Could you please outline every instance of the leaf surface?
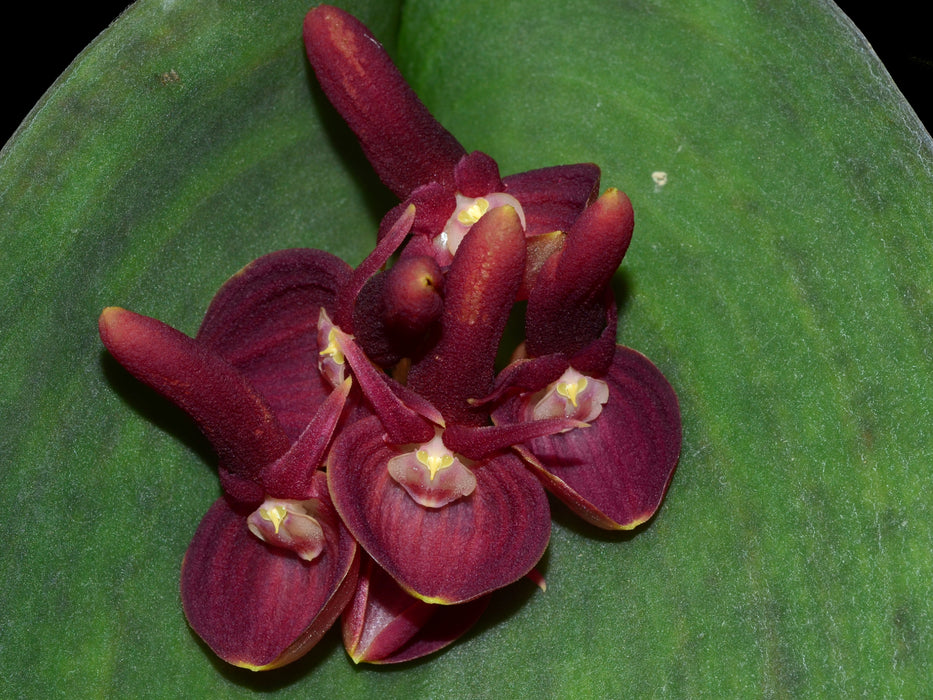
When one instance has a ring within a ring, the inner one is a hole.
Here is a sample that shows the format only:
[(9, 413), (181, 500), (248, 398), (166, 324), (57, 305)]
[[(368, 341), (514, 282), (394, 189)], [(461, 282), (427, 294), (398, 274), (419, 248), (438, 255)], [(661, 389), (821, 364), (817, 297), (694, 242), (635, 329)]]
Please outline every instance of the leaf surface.
[(139, 1), (92, 44), (49, 91), (0, 155), (0, 507), (0, 581), (0, 695), (246, 696), (258, 688), (283, 696), (481, 697), (496, 689), (516, 697), (921, 695), (933, 670), (933, 470), (933, 156), (930, 139), (860, 35), (829, 1), (759, 3), (453, 0), (343, 2), (385, 42), (426, 104), (466, 148), (490, 152), (506, 174), (562, 163), (598, 162), (604, 184), (625, 190), (635, 206), (635, 234), (617, 280), (621, 304), (619, 340), (652, 358), (680, 396), (685, 430), (680, 465), (657, 517), (631, 535), (606, 534), (579, 523), (560, 506), (544, 567), (546, 594), (526, 581), (494, 597), (486, 615), (466, 637), (435, 658), (393, 670), (353, 668), (332, 632), (303, 662), (263, 676), (225, 667), (187, 630), (177, 595), (181, 559), (198, 521), (218, 494), (213, 455), (185, 417), (131, 380), (102, 350), (95, 323), (102, 307), (119, 304), (193, 333), (219, 284), (252, 259), (275, 249), (318, 246), (356, 265), (373, 245), (379, 216), (394, 203), (314, 83), (300, 42), (305, 3)]

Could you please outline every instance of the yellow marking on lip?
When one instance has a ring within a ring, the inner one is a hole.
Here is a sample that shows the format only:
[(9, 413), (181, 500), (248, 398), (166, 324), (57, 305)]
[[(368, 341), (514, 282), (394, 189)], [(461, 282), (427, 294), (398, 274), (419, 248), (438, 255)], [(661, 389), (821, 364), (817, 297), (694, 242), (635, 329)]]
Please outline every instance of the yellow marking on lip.
[(284, 505), (277, 505), (269, 509), (260, 508), (259, 511), (260, 516), (273, 524), (275, 533), (278, 534), (281, 524), (287, 515), (287, 511)]
[(337, 343), (336, 332), (333, 328), (328, 332), (328, 344), (324, 349), (319, 352), (319, 356), (331, 356), (334, 361), (339, 365), (343, 365), (345, 361), (344, 355)]
[(558, 383), (556, 387), (557, 393), (571, 401), (573, 406), (577, 408), (577, 398), (578, 394), (584, 391), (588, 383), (586, 377), (582, 377), (575, 382), (570, 382)]
[(489, 202), (485, 198), (481, 197), (476, 199), (471, 206), (461, 211), (457, 216), (458, 221), (465, 225), (471, 225), (476, 223), (489, 209)]
[(429, 454), (427, 450), (417, 450), (416, 456), (417, 460), (429, 469), (430, 475), (430, 480), (433, 481), (437, 472), (451, 466), (454, 460), (452, 455), (448, 453), (440, 455), (435, 455)]

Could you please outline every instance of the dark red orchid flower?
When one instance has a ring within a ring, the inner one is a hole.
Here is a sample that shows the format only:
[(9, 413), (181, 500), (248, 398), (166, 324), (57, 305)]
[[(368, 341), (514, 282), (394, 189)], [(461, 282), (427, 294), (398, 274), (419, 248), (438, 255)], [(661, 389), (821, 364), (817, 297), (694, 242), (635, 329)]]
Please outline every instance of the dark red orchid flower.
[(294, 250), (272, 254), (250, 264), (222, 288), (211, 304), (197, 337), (193, 339), (159, 321), (118, 308), (107, 308), (100, 317), (100, 334), (108, 350), (127, 370), (188, 412), (215, 447), (224, 494), (206, 513), (187, 551), (182, 568), (181, 594), (184, 611), (193, 629), (222, 658), (236, 665), (256, 669), (276, 668), (303, 655), (335, 621), (354, 593), (359, 559), (357, 546), (332, 506), (323, 472), (319, 470), (348, 398), (350, 380), (331, 388), (306, 356), (318, 354), (317, 326), (306, 318), (308, 308), (334, 308), (336, 289), (349, 278), (349, 266), (325, 252)]
[[(467, 151), (427, 111), (370, 32), (352, 16), (331, 6), (311, 9), (303, 27), (309, 59), (328, 97), (353, 129), (375, 170), (402, 202), (384, 217), (374, 251), (355, 269), (323, 251), (296, 249), (267, 255), (246, 267), (219, 290), (195, 339), (153, 319), (114, 307), (103, 311), (99, 331), (106, 347), (130, 372), (189, 412), (216, 450), (223, 495), (203, 517), (182, 566), (182, 603), (191, 626), (223, 660), (253, 669), (275, 668), (299, 657), (343, 614), (344, 643), (355, 662), (396, 663), (437, 651), (464, 633), (483, 612), (490, 593), (533, 573), (550, 537), (549, 490), (591, 523), (607, 528), (632, 528), (648, 519), (660, 504), (679, 457), (681, 429), (677, 398), (664, 377), (642, 354), (616, 344), (616, 310), (609, 282), (628, 248), (634, 222), (631, 203), (618, 189), (598, 196), (599, 168), (590, 164), (551, 167), (502, 178), (492, 157)], [(495, 364), (507, 323), (517, 301), (526, 301), (525, 339), (502, 370)]]

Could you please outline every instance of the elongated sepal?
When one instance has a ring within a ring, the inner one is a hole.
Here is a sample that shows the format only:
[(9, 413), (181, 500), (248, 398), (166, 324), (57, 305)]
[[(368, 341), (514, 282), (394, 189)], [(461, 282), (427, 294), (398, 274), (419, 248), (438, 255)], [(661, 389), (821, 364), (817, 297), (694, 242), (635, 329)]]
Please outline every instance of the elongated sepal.
[(296, 440), (333, 387), (321, 377), (315, 362), (308, 359), (317, 355), (317, 332), (318, 308), (333, 314), (338, 292), (350, 278), (351, 268), (339, 258), (323, 251), (307, 249), (290, 249), (269, 254), (250, 263), (226, 282), (211, 302), (197, 336), (198, 341), (213, 349), (245, 375), (270, 406), (291, 440)]
[(380, 423), (373, 418), (355, 423), (340, 433), (331, 451), (326, 471), (333, 501), (344, 522), (366, 551), (408, 592), (426, 602), (448, 604), (470, 601), (521, 578), (534, 566), (546, 548), (550, 532), (550, 513), (544, 490), (527, 468), (510, 452), (471, 465), (477, 483), (471, 494), (438, 509), (421, 507), (389, 474), (388, 461), (413, 446), (390, 447), (384, 440)]
[(533, 358), (521, 357), (514, 360), (497, 375), (495, 386), (488, 395), (474, 401), (475, 405), (484, 405), (489, 403), (498, 402), (510, 392), (526, 393), (537, 391), (551, 382), (556, 381), (569, 365), (568, 359), (562, 353), (554, 353), (549, 355)]
[[(545, 486), (579, 515), (593, 524), (606, 529), (631, 529), (648, 520), (659, 506), (675, 469), (681, 446), (681, 419), (676, 395), (667, 380), (647, 358), (633, 350), (619, 346), (609, 372), (601, 379), (608, 385), (609, 397), (600, 414), (588, 427), (536, 439), (515, 448), (535, 470)], [(496, 423), (505, 424), (520, 421), (528, 407), (527, 396), (512, 400), (492, 413)]]
[(427, 603), (406, 593), (394, 580), (368, 557), (363, 555), (359, 580), (354, 597), (342, 615), (342, 629), (345, 648), (355, 663), (389, 664), (409, 661), (439, 651), (464, 634), (479, 618), (488, 606), (489, 595), (463, 604), (447, 606)]
[(447, 275), (440, 341), (424, 359), (414, 364), (408, 376), (409, 386), (430, 400), (450, 422), (482, 424), (487, 418), (471, 406), (469, 400), (483, 397), (490, 392), (494, 378), (494, 362), (497, 349), (524, 272), (525, 246), (519, 216), (510, 206), (490, 210), (475, 223), (463, 241)]
[(455, 424), (446, 429), (443, 434), (444, 443), (449, 449), (457, 452), (470, 459), (482, 459), (495, 453), (542, 436), (553, 435), (588, 425), (574, 418), (556, 417), (541, 420), (530, 420), (526, 422), (507, 425), (485, 426), (472, 427)]
[(216, 450), (222, 468), (249, 479), (256, 479), (262, 466), (275, 460), (288, 449), (290, 442), (269, 406), (243, 374), (211, 348), (158, 320), (116, 307), (108, 307), (100, 316), (99, 329), (102, 340), (113, 357), (138, 379), (168, 398), (191, 416)]
[(431, 409), (432, 415), (437, 415), (433, 408), (422, 400), (414, 407), (410, 406), (401, 398), (407, 391), (373, 365), (352, 337), (344, 333), (338, 328), (334, 327), (335, 341), (340, 348), (361, 388), (370, 408), (379, 418), (391, 440), (400, 442), (429, 440), (435, 430), (419, 409)]
[(304, 20), (304, 37), (308, 58), (327, 97), (357, 136), (369, 161), (382, 180), (400, 199), (405, 199), (417, 186), (436, 181), (452, 187), (455, 165), (466, 152), (457, 140), (437, 122), (406, 82), (382, 46), (362, 23), (347, 13), (334, 7), (322, 5), (311, 10)]
[(347, 377), (328, 397), (320, 406), (306, 428), (285, 454), (273, 462), (263, 467), (260, 478), (265, 491), (279, 498), (302, 500), (310, 497), (314, 489), (314, 482), (317, 471), (322, 466), (335, 429), (344, 411), (352, 380)]
[(350, 281), (341, 291), (340, 298), (334, 322), (349, 333), (353, 333), (354, 309), (357, 298), (368, 281), (380, 268), (384, 267), (390, 256), (396, 251), (410, 231), (414, 222), (416, 210), (414, 205), (410, 204), (403, 209), (384, 235), (380, 237), (375, 249), (354, 269)]
[(611, 187), (581, 214), (568, 232), (562, 250), (552, 255), (541, 268), (529, 292), (526, 319), (528, 355), (537, 356), (558, 352), (573, 354), (599, 337), (605, 327), (606, 292), (612, 277), (622, 260), (631, 239), (634, 223), (631, 203), (625, 194)]
[(236, 510), (223, 497), (214, 503), (202, 520), (187, 552), (182, 566), (181, 595), (185, 614), (192, 628), (219, 657), (232, 664), (254, 670), (266, 670), (282, 666), (304, 655), (334, 623), (353, 595), (357, 580), (359, 559), (356, 543), (343, 526), (330, 504), (321, 473), (315, 495), (318, 502), (315, 518), (322, 528), (324, 543), (321, 552), (311, 561), (305, 561), (293, 552), (264, 543), (247, 529), (247, 512)]

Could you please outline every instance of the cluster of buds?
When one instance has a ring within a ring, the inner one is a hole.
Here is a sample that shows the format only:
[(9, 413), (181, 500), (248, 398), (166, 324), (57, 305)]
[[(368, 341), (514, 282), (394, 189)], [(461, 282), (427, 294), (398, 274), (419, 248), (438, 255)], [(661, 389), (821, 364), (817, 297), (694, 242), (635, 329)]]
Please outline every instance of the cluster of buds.
[[(111, 354), (132, 374), (176, 403), (193, 418), (215, 448), (223, 494), (206, 513), (183, 560), (181, 589), (183, 607), (191, 627), (223, 660), (255, 670), (279, 667), (303, 655), (340, 618), (347, 651), (355, 661), (393, 664), (437, 651), (464, 633), (482, 615), (491, 593), (534, 573), (551, 535), (549, 492), (588, 522), (606, 529), (631, 529), (651, 517), (662, 500), (680, 454), (681, 426), (677, 399), (667, 380), (645, 356), (616, 343), (616, 309), (610, 283), (630, 243), (635, 218), (628, 197), (614, 188), (599, 194), (599, 169), (591, 164), (558, 166), (502, 177), (494, 160), (481, 152), (470, 153), (428, 113), (371, 33), (357, 19), (331, 6), (311, 10), (303, 27), (309, 60), (325, 93), (353, 130), (375, 170), (401, 202), (384, 217), (373, 252), (355, 269), (323, 250), (295, 249), (268, 254), (239, 271), (217, 292), (194, 339), (154, 319), (112, 306), (99, 317), (101, 338)], [(517, 309), (524, 309), (524, 334), (507, 363), (497, 364), (506, 325)]]

